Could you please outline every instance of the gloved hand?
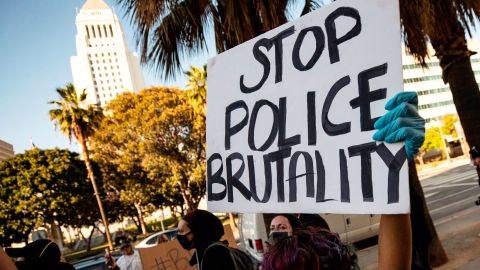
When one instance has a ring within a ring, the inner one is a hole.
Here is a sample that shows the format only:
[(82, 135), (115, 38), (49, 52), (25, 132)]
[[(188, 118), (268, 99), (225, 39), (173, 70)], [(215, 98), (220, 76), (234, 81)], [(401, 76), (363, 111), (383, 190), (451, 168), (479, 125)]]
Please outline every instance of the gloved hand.
[(417, 109), (418, 103), (418, 98), (416, 92), (401, 92), (388, 101), (384, 108), (389, 111), (389, 112), (377, 120), (374, 125), (374, 128), (378, 130), (372, 137), (374, 141), (383, 141), (390, 143), (405, 141), (406, 152), (408, 160), (412, 160), (425, 140), (425, 120), (419, 116)]

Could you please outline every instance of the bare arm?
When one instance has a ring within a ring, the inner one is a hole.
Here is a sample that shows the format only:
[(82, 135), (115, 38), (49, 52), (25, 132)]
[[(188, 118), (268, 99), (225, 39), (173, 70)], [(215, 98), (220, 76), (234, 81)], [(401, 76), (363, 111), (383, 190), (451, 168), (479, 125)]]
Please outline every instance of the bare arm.
[(410, 214), (402, 214), (398, 215), (382, 215), (380, 223), (379, 242), (379, 270), (406, 270), (411, 268), (412, 252), (412, 238), (410, 218)]
[(5, 270), (17, 270), (17, 269), (11, 258), (6, 254), (2, 247), (0, 247), (0, 269)]

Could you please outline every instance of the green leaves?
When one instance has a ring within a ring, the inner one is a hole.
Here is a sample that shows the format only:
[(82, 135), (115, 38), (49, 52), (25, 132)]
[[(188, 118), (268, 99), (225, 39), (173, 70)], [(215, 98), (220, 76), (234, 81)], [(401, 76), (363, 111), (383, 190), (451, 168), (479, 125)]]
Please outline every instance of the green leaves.
[[(50, 223), (54, 221), (76, 227), (88, 224), (84, 222), (89, 216), (94, 215), (97, 221), (99, 215), (88, 209), (96, 209), (91, 185), (87, 180), (87, 174), (83, 162), (79, 159), (78, 154), (65, 150), (56, 149), (46, 150), (33, 149), (17, 155), (3, 162), (0, 166), (0, 244), (8, 246), (13, 241), (24, 240), (35, 227)], [(79, 213), (83, 217), (83, 221), (78, 218)]]
[(79, 95), (77, 92), (72, 83), (68, 83), (65, 88), (57, 88), (56, 90), (61, 99), (57, 101), (52, 101), (48, 104), (54, 104), (56, 108), (49, 111), (50, 119), (55, 123), (56, 127), (59, 127), (61, 132), (68, 136), (70, 140), (74, 137), (79, 141), (80, 145), (82, 140), (87, 140), (93, 133), (93, 132), (98, 126), (103, 116), (103, 110), (97, 105), (89, 105), (85, 103), (87, 95), (85, 88)]
[[(192, 208), (196, 206), (205, 192), (205, 124), (204, 115), (197, 115), (195, 105), (189, 101), (189, 91), (182, 91), (172, 88), (163, 88), (159, 87), (144, 90), (137, 94), (127, 93), (120, 95), (107, 106), (108, 114), (97, 131), (92, 144), (92, 156), (101, 166), (103, 175), (108, 186), (117, 191), (123, 204), (134, 204), (141, 205), (146, 212), (148, 204), (153, 204), (157, 206), (181, 205), (186, 204)], [(197, 105), (205, 107), (204, 103)]]

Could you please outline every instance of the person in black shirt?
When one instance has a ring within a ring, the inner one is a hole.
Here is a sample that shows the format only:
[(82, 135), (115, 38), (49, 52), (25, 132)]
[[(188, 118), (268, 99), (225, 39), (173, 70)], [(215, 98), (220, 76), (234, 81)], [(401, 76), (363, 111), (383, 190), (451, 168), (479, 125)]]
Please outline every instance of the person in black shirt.
[(178, 225), (178, 230), (177, 239), (183, 248), (187, 250), (196, 249), (195, 253), (190, 260), (190, 265), (197, 265), (198, 270), (216, 270), (235, 269), (234, 263), (230, 255), (230, 251), (227, 246), (219, 242), (224, 233), (224, 229), (220, 220), (214, 215), (207, 211), (197, 209), (191, 212), (190, 212), (181, 219)]
[[(473, 165), (476, 166), (476, 169), (478, 177), (478, 183), (480, 186), (480, 151), (477, 146), (473, 146), (470, 151), (470, 155)], [(480, 196), (479, 196), (475, 203), (476, 205), (480, 205)], [(480, 234), (479, 235), (480, 237)]]

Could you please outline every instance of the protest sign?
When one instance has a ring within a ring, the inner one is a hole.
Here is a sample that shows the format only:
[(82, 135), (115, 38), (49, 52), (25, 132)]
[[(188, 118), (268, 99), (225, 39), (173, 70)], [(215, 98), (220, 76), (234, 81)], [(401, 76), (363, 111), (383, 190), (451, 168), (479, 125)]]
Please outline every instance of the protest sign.
[[(188, 251), (182, 248), (177, 240), (171, 240), (151, 247), (138, 249), (142, 264), (143, 270), (197, 270), (196, 266), (190, 266), (189, 262), (195, 250)], [(229, 247), (237, 248), (237, 245), (230, 224), (226, 224), (224, 227), (225, 233), (221, 240), (222, 241), (227, 240)]]
[(398, 1), (382, 0), (354, 1), (340, 0), (283, 25), (217, 56), (208, 62), (207, 121), (207, 205), (211, 212), (369, 213), (409, 213), (409, 202), (406, 155), (403, 143), (389, 144), (372, 141), (373, 122), (385, 113), (384, 106), (388, 100), (403, 89), (399, 12)]

